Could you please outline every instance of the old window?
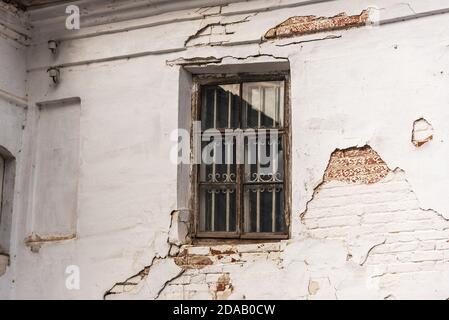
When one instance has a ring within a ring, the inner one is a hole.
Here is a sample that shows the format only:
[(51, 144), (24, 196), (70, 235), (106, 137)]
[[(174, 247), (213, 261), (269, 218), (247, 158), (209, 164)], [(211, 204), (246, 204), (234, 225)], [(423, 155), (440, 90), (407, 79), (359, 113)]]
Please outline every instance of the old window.
[(0, 256), (9, 254), (12, 217), (14, 192), (15, 168), (15, 160), (12, 154), (0, 145)]
[(4, 158), (0, 155), (0, 223), (1, 225), (2, 211), (3, 193), (4, 176), (6, 175), (4, 174), (5, 168), (5, 162)]
[(288, 74), (266, 76), (213, 78), (205, 76), (195, 78), (196, 106), (194, 110), (194, 120), (198, 121), (194, 133), (194, 147), (198, 146), (200, 159), (195, 166), (195, 199), (194, 203), (196, 236), (203, 238), (284, 238), (288, 237), (290, 188), (289, 184), (289, 127)]

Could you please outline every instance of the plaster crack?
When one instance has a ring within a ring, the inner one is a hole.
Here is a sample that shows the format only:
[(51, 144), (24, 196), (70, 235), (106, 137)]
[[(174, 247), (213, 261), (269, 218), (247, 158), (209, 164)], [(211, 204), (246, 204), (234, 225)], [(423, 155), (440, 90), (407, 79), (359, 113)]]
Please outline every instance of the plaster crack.
[(399, 5), (404, 5), (408, 7), (412, 12), (413, 14), (417, 14), (417, 13), (413, 8), (410, 3), (399, 3)]
[(275, 46), (280, 47), (284, 47), (292, 45), (296, 45), (305, 43), (314, 42), (320, 41), (337, 39), (342, 38), (342, 35), (328, 35), (327, 37), (307, 40), (300, 41), (296, 41), (283, 44), (278, 44)]
[(144, 267), (143, 269), (134, 275), (128, 278), (124, 281), (122, 282), (118, 282), (112, 286), (109, 290), (107, 290), (103, 296), (103, 300), (107, 300), (105, 299), (110, 295), (120, 294), (124, 292), (116, 292), (113, 290), (119, 287), (123, 287), (127, 285), (131, 285), (136, 286), (138, 283), (130, 281), (135, 278), (140, 277), (140, 278), (139, 282), (143, 280), (148, 275), (149, 271), (154, 264), (157, 259), (162, 259), (155, 256), (152, 260), (149, 266)]
[(286, 57), (276, 56), (272, 54), (257, 53), (259, 54), (245, 56), (243, 57), (238, 57), (230, 55), (224, 56), (221, 58), (219, 59), (223, 60), (227, 58), (231, 58), (237, 60), (246, 60), (252, 58), (268, 57), (272, 58), (276, 60), (288, 60), (288, 58)]
[(158, 292), (155, 297), (154, 300), (158, 300), (161, 294), (170, 283), (179, 278), (185, 273), (186, 269), (184, 267), (177, 275), (166, 281), (162, 287)]
[(373, 245), (368, 251), (364, 259), (360, 264), (360, 266), (363, 266), (367, 261), (372, 251), (376, 248), (386, 243), (387, 239), (386, 238), (383, 242)]
[[(170, 222), (168, 231), (167, 235), (167, 239), (168, 249), (166, 253), (161, 255), (156, 253), (152, 260), (150, 264), (144, 268), (134, 275), (128, 278), (124, 281), (115, 283), (109, 290), (107, 290), (103, 296), (104, 300), (111, 295), (126, 293), (127, 291), (125, 290), (127, 286), (131, 286), (133, 288), (140, 284), (140, 282), (147, 278), (150, 272), (150, 271), (157, 261), (161, 261), (163, 260), (172, 258), (180, 255), (179, 251), (178, 249), (176, 254), (172, 254), (172, 249), (175, 247), (179, 249), (179, 246), (170, 239), (171, 230), (174, 228), (174, 222), (175, 218), (178, 219), (178, 223), (183, 223), (175, 213), (180, 212), (177, 210), (173, 210), (170, 214)], [(185, 272), (186, 268), (182, 267), (182, 269), (173, 277), (172, 277), (165, 282), (158, 291), (154, 299), (157, 299), (166, 287), (168, 285), (174, 280), (181, 276)], [(122, 290), (116, 290), (120, 288), (121, 286)], [(187, 237), (182, 240), (186, 241)]]
[(173, 60), (167, 60), (166, 63), (167, 66), (184, 66), (182, 67), (189, 66), (198, 66), (217, 65), (221, 64), (225, 59), (232, 59), (241, 61), (250, 59), (254, 59), (258, 58), (265, 57), (271, 58), (275, 60), (281, 60), (288, 61), (287, 57), (278, 56), (271, 54), (265, 54), (259, 52), (259, 53), (252, 55), (243, 56), (243, 57), (228, 55), (221, 57), (216, 57), (212, 56), (206, 57), (182, 58), (183, 57)]
[[(249, 22), (249, 18), (256, 16), (258, 14), (257, 12), (243, 18), (239, 20), (228, 22), (223, 22), (221, 21), (217, 22), (209, 23), (199, 29), (192, 35), (187, 38), (184, 43), (184, 47), (187, 47), (190, 42), (200, 37), (205, 35), (209, 36), (209, 40), (204, 43), (197, 44), (193, 46), (206, 45), (212, 45), (210, 44), (218, 45), (226, 41), (212, 42), (210, 38), (213, 34), (205, 34), (205, 32), (214, 27), (222, 27), (225, 29), (225, 33), (221, 35), (230, 35), (235, 33), (228, 31), (226, 27), (229, 26)], [(220, 11), (221, 13), (221, 6)]]

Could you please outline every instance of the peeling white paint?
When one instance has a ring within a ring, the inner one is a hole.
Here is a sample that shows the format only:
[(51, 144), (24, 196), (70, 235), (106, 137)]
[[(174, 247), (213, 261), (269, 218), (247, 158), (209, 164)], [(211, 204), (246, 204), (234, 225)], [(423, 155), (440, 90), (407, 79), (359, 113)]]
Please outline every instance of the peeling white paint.
[[(182, 7), (178, 1), (163, 12), (142, 13), (126, 18), (121, 7), (98, 20), (94, 18), (98, 8), (87, 3), (86, 28), (72, 34), (58, 27), (57, 9), (30, 12), (30, 22), (35, 25), (29, 49), (23, 46), (22, 39), (0, 38), (1, 89), (29, 104), (27, 111), (0, 97), (0, 144), (19, 158), (10, 263), (0, 281), (0, 298), (77, 298), (100, 299), (111, 290), (107, 298), (181, 299), (289, 299), (420, 299), (449, 297), (448, 235), (449, 201), (446, 191), (449, 180), (447, 135), (449, 70), (447, 5), (439, 1), (411, 1), (407, 4), (392, 1), (338, 0), (312, 4), (301, 0), (271, 1), (253, 0), (220, 6), (216, 0), (213, 8), (200, 10)], [(289, 61), (291, 73), (293, 193), (291, 239), (273, 244), (190, 246), (188, 236), (189, 213), (177, 194), (178, 167), (168, 161), (171, 147), (170, 133), (179, 126), (187, 104), (180, 82), (181, 65), (191, 72), (233, 70), (240, 70), (250, 63), (252, 70)], [(34, 231), (32, 221), (40, 218), (32, 195), (39, 102), (61, 100), (70, 97), (81, 97), (79, 138), (80, 142), (79, 184), (76, 240), (43, 243), (37, 254), (24, 245), (24, 239)], [(261, 41), (266, 31), (292, 16), (303, 15), (332, 16), (341, 12), (356, 14), (374, 5), (380, 10), (381, 25), (272, 41)], [(393, 171), (385, 179), (371, 185), (321, 182), (333, 150), (370, 145)], [(434, 138), (421, 149), (410, 143), (413, 121), (425, 118), (432, 126)], [(183, 269), (175, 263), (184, 250), (195, 256), (210, 257), (213, 264)], [(80, 290), (67, 291), (64, 270), (69, 264), (80, 267)], [(61, 81), (56, 87), (46, 73), (49, 66), (61, 66)], [(49, 39), (61, 40), (58, 56), (53, 56), (46, 46)]]

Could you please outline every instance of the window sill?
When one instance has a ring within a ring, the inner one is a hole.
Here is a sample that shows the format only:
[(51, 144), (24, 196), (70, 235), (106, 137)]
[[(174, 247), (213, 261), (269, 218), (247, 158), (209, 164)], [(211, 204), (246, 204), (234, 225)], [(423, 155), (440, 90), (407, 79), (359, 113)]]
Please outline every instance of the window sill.
[(279, 242), (283, 240), (287, 240), (290, 238), (288, 234), (244, 234), (240, 237), (232, 236), (228, 235), (226, 236), (213, 235), (207, 234), (199, 234), (192, 238), (192, 245), (206, 245), (213, 244), (211, 245), (230, 244), (236, 245), (243, 244), (251, 244), (268, 243)]

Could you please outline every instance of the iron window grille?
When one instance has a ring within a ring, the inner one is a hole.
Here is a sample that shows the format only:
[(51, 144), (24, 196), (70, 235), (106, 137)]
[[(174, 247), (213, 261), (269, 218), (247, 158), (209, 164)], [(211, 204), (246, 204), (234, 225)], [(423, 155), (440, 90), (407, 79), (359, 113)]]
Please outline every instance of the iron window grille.
[(193, 146), (199, 148), (200, 163), (193, 166), (193, 187), (194, 237), (202, 238), (260, 239), (264, 238), (281, 239), (288, 238), (290, 221), (290, 126), (289, 73), (278, 73), (269, 75), (237, 76), (220, 77), (204, 75), (195, 77), (194, 82), (193, 107), (193, 120), (200, 124), (197, 131), (193, 133)]

